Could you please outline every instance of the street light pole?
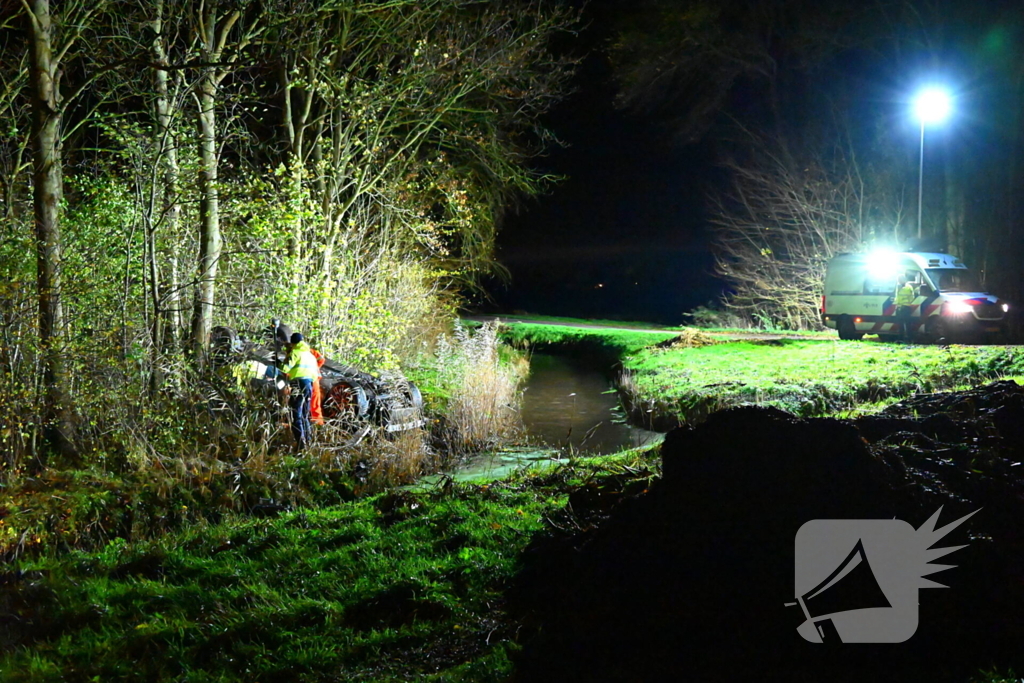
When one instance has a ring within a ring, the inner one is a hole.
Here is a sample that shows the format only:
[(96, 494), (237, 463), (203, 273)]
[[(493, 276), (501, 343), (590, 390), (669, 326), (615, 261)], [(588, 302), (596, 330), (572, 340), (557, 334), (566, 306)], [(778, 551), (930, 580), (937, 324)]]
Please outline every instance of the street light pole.
[(920, 145), (919, 182), (918, 205), (917, 235), (919, 239), (922, 237), (923, 193), (923, 176), (924, 154), (924, 143), (925, 125), (923, 117), (920, 123)]
[(918, 219), (917, 232), (919, 240), (923, 235), (923, 179), (925, 126), (929, 123), (938, 123), (942, 121), (948, 116), (951, 106), (950, 97), (943, 89), (932, 87), (921, 91), (915, 99), (914, 108), (921, 127), (920, 138), (920, 146), (918, 204)]

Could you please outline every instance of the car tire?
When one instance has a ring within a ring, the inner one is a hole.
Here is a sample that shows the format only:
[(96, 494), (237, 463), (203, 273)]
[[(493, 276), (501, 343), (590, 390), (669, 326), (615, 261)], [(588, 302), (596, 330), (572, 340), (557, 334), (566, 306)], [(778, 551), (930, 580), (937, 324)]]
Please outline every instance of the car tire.
[(365, 419), (370, 412), (370, 398), (366, 390), (357, 383), (344, 380), (339, 380), (333, 384), (325, 396), (323, 403), (325, 417), (329, 419), (346, 418)]
[(841, 316), (837, 322), (837, 329), (840, 340), (855, 341), (860, 340), (864, 336), (864, 332), (858, 332), (852, 318), (845, 316)]

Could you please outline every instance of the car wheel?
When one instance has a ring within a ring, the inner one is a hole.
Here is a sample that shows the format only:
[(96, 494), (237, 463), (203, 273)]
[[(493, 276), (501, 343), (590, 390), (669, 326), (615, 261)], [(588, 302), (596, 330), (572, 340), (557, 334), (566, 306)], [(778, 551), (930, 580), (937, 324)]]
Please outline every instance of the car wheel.
[(837, 323), (837, 329), (840, 340), (859, 340), (864, 336), (864, 332), (857, 332), (855, 324), (851, 318), (847, 316), (841, 316)]
[(370, 401), (366, 391), (362, 386), (342, 380), (335, 383), (326, 394), (323, 404), (324, 415), (329, 419), (343, 418), (356, 419), (363, 419), (370, 413)]

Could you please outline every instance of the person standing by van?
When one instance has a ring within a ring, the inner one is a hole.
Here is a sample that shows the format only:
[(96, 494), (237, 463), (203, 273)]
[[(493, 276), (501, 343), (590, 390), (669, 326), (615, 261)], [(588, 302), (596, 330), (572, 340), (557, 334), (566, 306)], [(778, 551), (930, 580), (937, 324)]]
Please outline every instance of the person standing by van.
[(896, 294), (895, 293), (896, 321), (901, 327), (902, 331), (902, 338), (905, 343), (911, 343), (913, 339), (912, 323), (913, 311), (913, 303), (916, 296), (916, 292), (907, 275), (905, 274), (899, 276)]

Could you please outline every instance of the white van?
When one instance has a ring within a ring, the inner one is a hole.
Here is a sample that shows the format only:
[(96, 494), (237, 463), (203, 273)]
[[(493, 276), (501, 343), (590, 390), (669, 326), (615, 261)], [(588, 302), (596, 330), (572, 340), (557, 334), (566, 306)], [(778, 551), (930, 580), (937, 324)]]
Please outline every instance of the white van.
[(843, 254), (832, 259), (828, 264), (820, 310), (823, 324), (837, 330), (841, 340), (858, 340), (868, 333), (878, 334), (882, 339), (899, 337), (902, 331), (896, 320), (895, 294), (898, 276), (905, 274), (917, 295), (913, 303), (913, 333), (934, 340), (945, 337), (991, 335), (1005, 332), (1008, 303), (991, 294), (981, 292), (971, 271), (959, 259), (944, 253), (877, 252), (869, 254)]

